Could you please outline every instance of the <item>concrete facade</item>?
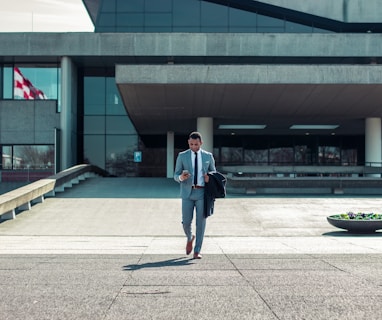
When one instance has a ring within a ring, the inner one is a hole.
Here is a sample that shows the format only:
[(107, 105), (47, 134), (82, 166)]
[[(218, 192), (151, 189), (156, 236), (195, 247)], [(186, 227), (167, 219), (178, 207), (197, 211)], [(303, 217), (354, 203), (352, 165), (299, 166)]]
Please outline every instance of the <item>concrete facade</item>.
[[(326, 34), (274, 34), (266, 33), (258, 34), (236, 33), (149, 33), (45, 33), (0, 33), (0, 42), (4, 45), (0, 46), (0, 54), (3, 63), (15, 56), (26, 57), (30, 60), (45, 57), (46, 61), (55, 60), (60, 56), (79, 57), (97, 57), (101, 58), (114, 57), (117, 64), (117, 57), (130, 57), (130, 62), (134, 62), (137, 56), (143, 57), (148, 56), (190, 56), (247, 57), (352, 57), (380, 57), (382, 48), (382, 34), (338, 34), (334, 33)], [(87, 64), (94, 63), (94, 60), (90, 60)]]
[(57, 111), (57, 105), (56, 101), (44, 101), (40, 100), (26, 101), (17, 101), (5, 100), (0, 102), (0, 143), (5, 145), (10, 144), (55, 144), (55, 133), (54, 128), (60, 128), (60, 115)]
[(121, 84), (135, 83), (144, 84), (174, 84), (178, 83), (187, 84), (223, 84), (227, 83), (236, 84), (382, 84), (382, 66), (378, 65), (361, 66), (357, 65), (246, 65), (173, 65), (116, 65), (116, 83)]
[[(99, 18), (103, 15), (110, 17), (110, 30), (93, 33), (0, 33), (0, 64), (8, 65), (50, 63), (61, 66), (61, 113), (49, 121), (42, 119), (52, 132), (57, 127), (60, 131), (60, 155), (61, 169), (67, 168), (86, 157), (84, 150), (85, 125), (83, 85), (85, 77), (110, 77), (114, 80), (126, 113), (121, 115), (129, 118), (138, 136), (161, 137), (168, 148), (177, 148), (177, 137), (186, 135), (195, 129), (207, 131), (204, 137), (210, 150), (215, 148), (214, 143), (220, 137), (220, 147), (225, 148), (221, 141), (238, 133), (219, 128), (228, 124), (240, 125), (257, 124), (263, 126), (262, 130), (242, 130), (238, 135), (246, 135), (247, 141), (239, 141), (240, 146), (231, 145), (227, 148), (248, 146), (252, 154), (269, 146), (253, 146), (258, 136), (300, 137), (311, 132), (295, 131), (291, 129), (295, 124), (332, 125), (336, 131), (314, 131), (314, 135), (326, 134), (324, 146), (334, 146), (328, 137), (339, 136), (348, 138), (346, 144), (355, 136), (365, 136), (365, 119), (382, 119), (382, 40), (381, 9), (377, 0), (368, 1), (367, 5), (359, 0), (318, 1), (276, 0), (252, 1), (191, 1), (195, 7), (221, 9), (225, 12), (245, 11), (250, 22), (263, 20), (264, 26), (271, 28), (266, 32), (257, 29), (253, 32), (231, 32), (228, 26), (226, 32), (171, 32), (175, 19), (169, 19), (170, 29), (153, 28), (141, 31), (124, 31), (126, 20), (119, 26), (115, 17), (128, 11), (127, 7), (104, 7), (105, 1), (83, 0), (96, 27), (102, 25)], [(122, 136), (118, 141), (100, 130), (88, 132), (89, 136), (100, 136), (99, 140), (88, 141), (110, 141), (110, 148), (104, 143), (98, 147), (103, 155), (94, 155), (94, 148), (89, 154), (105, 165), (120, 147)], [(12, 140), (6, 131), (8, 123), (0, 125), (2, 143), (37, 143), (32, 138), (36, 133), (23, 137), (19, 135)], [(167, 150), (166, 176), (170, 178), (173, 165), (174, 150)], [(380, 130), (367, 131), (368, 141), (381, 141)], [(346, 146), (351, 152), (355, 147), (360, 155), (355, 161), (365, 161), (364, 150), (359, 153), (360, 147)], [(314, 142), (306, 149), (317, 148), (308, 154), (318, 155), (318, 143)], [(140, 7), (142, 18), (146, 13), (148, 4)], [(201, 125), (199, 119), (208, 119), (208, 127)], [(147, 10), (160, 16), (163, 9)], [(179, 13), (172, 4), (170, 16)], [(29, 101), (19, 101), (19, 107), (29, 105)], [(26, 116), (14, 111), (9, 117)], [(372, 157), (372, 162), (382, 162), (380, 157)], [(102, 126), (106, 121), (106, 111), (104, 120), (97, 119)], [(7, 106), (8, 101), (1, 101), (1, 105)], [(283, 28), (289, 23), (292, 29)], [(302, 28), (293, 29), (293, 25), (298, 25)], [(99, 115), (89, 113), (90, 117)]]

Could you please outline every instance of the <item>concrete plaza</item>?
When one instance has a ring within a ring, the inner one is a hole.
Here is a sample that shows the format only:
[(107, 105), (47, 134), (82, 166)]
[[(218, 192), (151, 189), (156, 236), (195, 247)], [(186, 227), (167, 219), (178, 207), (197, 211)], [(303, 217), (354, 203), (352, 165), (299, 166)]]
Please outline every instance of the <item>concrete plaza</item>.
[(208, 218), (202, 260), (194, 260), (185, 255), (185, 239), (181, 228), (179, 186), (172, 179), (150, 178), (91, 178), (40, 204), (33, 205), (32, 210), (19, 213), (15, 219), (0, 223), (0, 260), (1, 286), (0, 319), (263, 319), (380, 319), (382, 312), (382, 232), (365, 235), (352, 234), (333, 227), (325, 220), (328, 215), (349, 211), (381, 212), (382, 199), (377, 197), (346, 197), (228, 196), (215, 202), (215, 215)]

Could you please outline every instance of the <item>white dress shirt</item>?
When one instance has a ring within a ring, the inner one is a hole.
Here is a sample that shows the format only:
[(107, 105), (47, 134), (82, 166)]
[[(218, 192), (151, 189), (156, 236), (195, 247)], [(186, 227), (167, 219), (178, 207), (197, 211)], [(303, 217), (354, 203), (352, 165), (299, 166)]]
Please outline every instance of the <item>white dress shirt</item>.
[[(202, 162), (200, 149), (197, 153), (198, 169), (197, 185), (200, 186), (204, 186), (204, 180)], [(191, 152), (191, 157), (193, 169), (193, 173), (194, 172), (195, 156), (195, 152)]]

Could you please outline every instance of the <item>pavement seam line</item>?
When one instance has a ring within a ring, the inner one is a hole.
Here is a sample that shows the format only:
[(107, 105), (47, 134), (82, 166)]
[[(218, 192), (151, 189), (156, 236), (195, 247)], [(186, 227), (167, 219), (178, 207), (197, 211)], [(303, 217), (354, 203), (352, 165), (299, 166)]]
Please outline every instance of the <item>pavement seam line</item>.
[(281, 320), (281, 318), (276, 314), (268, 303), (263, 297), (256, 289), (254, 285), (247, 279), (241, 271), (233, 262), (228, 255), (224, 253), (225, 254), (223, 254), (232, 265), (234, 268), (240, 275), (249, 286), (249, 287), (253, 289), (254, 293), (255, 291), (256, 293), (264, 303), (270, 311), (275, 317), (276, 319)]

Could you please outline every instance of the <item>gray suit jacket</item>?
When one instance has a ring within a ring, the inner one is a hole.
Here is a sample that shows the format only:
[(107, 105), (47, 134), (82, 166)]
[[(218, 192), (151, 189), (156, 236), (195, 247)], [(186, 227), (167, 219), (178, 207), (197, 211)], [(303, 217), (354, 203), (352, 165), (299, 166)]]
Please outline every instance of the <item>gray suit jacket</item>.
[[(188, 198), (191, 193), (193, 181), (193, 168), (191, 158), (191, 150), (189, 149), (179, 153), (176, 162), (174, 174), (174, 180), (180, 183), (180, 192), (181, 198)], [(201, 149), (202, 165), (202, 169), (204, 173), (214, 172), (216, 171), (215, 162), (212, 153), (206, 151)], [(191, 175), (187, 180), (181, 181), (179, 180), (179, 176), (181, 175), (183, 170), (188, 170)]]

